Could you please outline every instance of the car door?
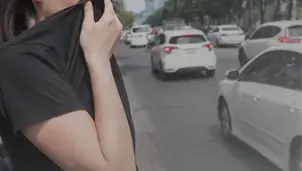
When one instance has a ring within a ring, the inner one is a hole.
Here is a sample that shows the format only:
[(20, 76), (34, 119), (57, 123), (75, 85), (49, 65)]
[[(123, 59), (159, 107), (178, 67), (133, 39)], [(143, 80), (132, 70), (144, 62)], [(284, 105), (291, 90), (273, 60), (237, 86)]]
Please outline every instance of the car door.
[(254, 57), (262, 51), (267, 48), (269, 41), (281, 31), (282, 30), (278, 27), (272, 26), (263, 26), (256, 30), (251, 36), (251, 37), (246, 40), (245, 51), (248, 58), (250, 59)]
[(286, 51), (275, 51), (279, 56), (276, 58), (275, 67), (270, 73), (271, 77), (261, 91), (259, 92), (261, 96), (258, 100), (258, 108), (257, 112), (258, 118), (251, 119), (258, 127), (260, 131), (257, 137), (257, 142), (264, 146), (281, 159), (282, 156), (286, 155), (287, 151), (286, 146), (288, 142), (290, 142), (297, 124), (301, 121), (301, 106), (299, 106), (298, 102), (302, 101), (301, 96), (301, 90), (302, 70), (301, 63), (302, 54), (296, 52)]
[(261, 116), (259, 113), (259, 106), (261, 102), (258, 100), (261, 98), (263, 91), (266, 91), (265, 83), (269, 80), (270, 76), (270, 72), (273, 68), (275, 64), (275, 54), (272, 54), (272, 52), (267, 52), (259, 57), (242, 70), (237, 85), (238, 101), (239, 109), (236, 115), (235, 124), (238, 130), (248, 143), (256, 141), (259, 134), (259, 127), (258, 122), (260, 118), (261, 121)]
[(160, 65), (159, 66), (162, 56), (162, 54), (164, 46), (166, 39), (166, 37), (164, 33), (160, 33), (157, 37), (156, 44), (153, 49), (152, 51), (153, 55), (153, 59), (154, 65), (155, 68), (159, 69)]

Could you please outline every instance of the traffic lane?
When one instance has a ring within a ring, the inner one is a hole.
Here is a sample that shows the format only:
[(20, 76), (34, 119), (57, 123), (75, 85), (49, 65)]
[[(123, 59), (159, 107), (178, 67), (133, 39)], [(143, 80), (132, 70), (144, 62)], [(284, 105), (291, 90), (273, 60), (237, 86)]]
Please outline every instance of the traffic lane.
[(224, 78), (224, 73), (229, 69), (238, 68), (239, 64), (236, 60), (237, 48), (228, 49), (216, 49), (218, 60), (217, 72), (215, 79), (197, 78), (185, 78), (183, 77), (165, 82), (159, 81), (151, 74), (150, 61), (148, 53), (143, 49), (130, 49), (124, 45), (120, 45), (118, 54), (122, 56), (119, 60), (122, 64), (122, 71), (131, 81), (134, 89), (155, 128), (155, 132), (153, 136), (158, 151), (157, 154), (158, 159), (163, 168), (167, 171), (199, 170), (212, 171), (222, 170), (229, 171), (279, 171), (273, 165), (260, 155), (239, 141), (235, 141), (231, 143), (226, 143), (221, 139), (218, 124), (216, 108), (218, 93), (218, 81)]

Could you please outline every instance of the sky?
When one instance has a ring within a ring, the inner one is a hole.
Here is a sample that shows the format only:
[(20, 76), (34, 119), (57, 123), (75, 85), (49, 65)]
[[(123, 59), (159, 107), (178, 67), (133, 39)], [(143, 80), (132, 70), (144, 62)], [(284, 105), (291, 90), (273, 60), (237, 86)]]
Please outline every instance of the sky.
[(142, 11), (143, 9), (144, 11), (145, 5), (144, 0), (125, 0), (126, 9), (129, 10), (134, 11), (132, 12), (138, 13)]

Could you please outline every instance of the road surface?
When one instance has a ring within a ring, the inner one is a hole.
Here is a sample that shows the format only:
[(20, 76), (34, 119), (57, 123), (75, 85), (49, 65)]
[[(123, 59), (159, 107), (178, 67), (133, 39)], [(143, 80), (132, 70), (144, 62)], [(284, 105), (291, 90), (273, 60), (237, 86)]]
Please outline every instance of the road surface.
[[(218, 94), (218, 82), (224, 78), (224, 73), (229, 69), (238, 68), (239, 64), (236, 60), (237, 48), (228, 48), (216, 49), (218, 60), (217, 73), (215, 77), (210, 79), (197, 77), (177, 77), (165, 82), (160, 81), (151, 74), (149, 53), (142, 48), (131, 49), (122, 44), (118, 44), (117, 54), (122, 73), (131, 84), (131, 90), (135, 93), (137, 100), (141, 104), (140, 110), (146, 114), (152, 126), (152, 130), (148, 131), (148, 136), (153, 143), (155, 148), (151, 150), (144, 150), (145, 156), (150, 156), (149, 151), (156, 151), (155, 156), (159, 169), (142, 169), (153, 171), (157, 170), (168, 171), (280, 171), (258, 153), (251, 149), (246, 145), (238, 141), (228, 144), (223, 141), (220, 136), (219, 128), (216, 111), (216, 106)], [(146, 157), (146, 163), (151, 163), (150, 159)], [(146, 144), (147, 148), (152, 146)]]

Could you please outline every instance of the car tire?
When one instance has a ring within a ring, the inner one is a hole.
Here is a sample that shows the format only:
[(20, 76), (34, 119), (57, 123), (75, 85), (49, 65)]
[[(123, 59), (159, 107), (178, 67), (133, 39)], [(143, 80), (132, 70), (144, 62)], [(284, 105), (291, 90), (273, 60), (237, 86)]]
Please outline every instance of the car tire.
[(157, 72), (156, 68), (154, 67), (154, 63), (152, 55), (151, 58), (151, 70), (153, 74), (156, 74)]
[(217, 38), (215, 44), (218, 49), (219, 47), (220, 49), (221, 45), (218, 39)]
[(160, 62), (160, 69), (158, 75), (159, 79), (163, 81), (165, 81), (167, 78), (167, 74), (164, 72), (162, 62)]
[(294, 146), (290, 148), (295, 150), (291, 150), (290, 154), (289, 165), (289, 171), (302, 171), (301, 162), (302, 164), (302, 143), (301, 141), (297, 143), (295, 143), (292, 145)]
[(220, 128), (221, 136), (224, 138), (222, 139), (229, 140), (232, 136), (232, 127), (231, 114), (230, 114), (228, 106), (224, 99), (220, 102), (218, 110), (219, 114)]
[(206, 76), (209, 78), (211, 78), (215, 76), (215, 70), (207, 70), (206, 72)]
[(241, 67), (243, 67), (248, 61), (247, 57), (243, 50), (244, 49), (241, 49), (240, 48), (239, 53), (238, 57), (239, 55), (238, 59)]

